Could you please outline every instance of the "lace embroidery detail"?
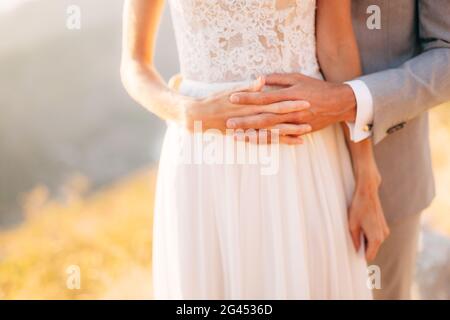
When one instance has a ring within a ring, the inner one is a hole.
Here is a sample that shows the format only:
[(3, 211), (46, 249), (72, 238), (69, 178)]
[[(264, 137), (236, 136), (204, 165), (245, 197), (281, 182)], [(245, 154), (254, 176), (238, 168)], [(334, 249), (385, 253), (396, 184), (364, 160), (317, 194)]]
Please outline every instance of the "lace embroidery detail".
[(315, 29), (315, 10), (316, 0), (170, 0), (180, 59), (181, 73), (188, 79), (205, 82), (241, 81), (251, 79), (258, 75), (279, 72), (298, 72), (313, 76), (320, 74), (316, 56)]

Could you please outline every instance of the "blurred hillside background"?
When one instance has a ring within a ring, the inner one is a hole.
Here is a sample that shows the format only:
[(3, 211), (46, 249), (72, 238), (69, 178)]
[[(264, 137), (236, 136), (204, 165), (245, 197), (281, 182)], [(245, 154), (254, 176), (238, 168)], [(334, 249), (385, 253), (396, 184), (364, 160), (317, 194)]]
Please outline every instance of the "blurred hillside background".
[[(0, 0), (0, 281), (0, 299), (80, 299), (151, 298), (151, 219), (155, 173), (164, 124), (130, 100), (122, 87), (119, 76), (122, 0)], [(418, 267), (416, 294), (424, 298), (450, 299), (450, 156), (450, 106), (442, 106), (432, 112), (432, 140), (438, 192), (438, 197), (425, 215), (423, 244)], [(158, 67), (166, 79), (178, 71), (177, 56), (170, 18), (167, 9), (161, 27), (156, 59)], [(68, 30), (66, 26), (68, 5), (78, 5), (81, 9), (81, 30)], [(81, 272), (81, 289), (72, 291), (66, 287), (67, 267), (79, 265)]]

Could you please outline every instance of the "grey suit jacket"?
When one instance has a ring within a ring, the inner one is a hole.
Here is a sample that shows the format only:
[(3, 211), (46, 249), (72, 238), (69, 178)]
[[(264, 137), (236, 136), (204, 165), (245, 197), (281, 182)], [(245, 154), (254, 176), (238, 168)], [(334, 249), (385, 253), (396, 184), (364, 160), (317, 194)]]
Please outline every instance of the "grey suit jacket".
[[(389, 222), (405, 216), (418, 213), (427, 207), (434, 197), (434, 186), (428, 134), (428, 119), (427, 110), (437, 105), (450, 100), (450, 0), (353, 0), (353, 20), (362, 58), (365, 76), (361, 78), (368, 86), (373, 96), (374, 106), (373, 136), (376, 156), (383, 180), (380, 193), (384, 210)], [(371, 5), (377, 5), (381, 10), (381, 28), (372, 30), (367, 25), (367, 20), (371, 15), (366, 12)]]

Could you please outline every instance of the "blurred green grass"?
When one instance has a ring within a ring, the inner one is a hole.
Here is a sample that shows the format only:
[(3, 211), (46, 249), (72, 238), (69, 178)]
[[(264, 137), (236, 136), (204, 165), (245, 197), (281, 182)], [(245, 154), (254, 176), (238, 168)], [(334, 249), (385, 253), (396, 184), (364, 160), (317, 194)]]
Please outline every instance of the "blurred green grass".
[[(24, 210), (27, 216), (26, 221), (17, 228), (0, 234), (0, 299), (150, 299), (152, 295), (151, 290), (151, 253), (152, 215), (155, 175), (155, 171), (150, 169), (143, 172), (139, 172), (89, 196), (84, 196), (88, 183), (82, 178), (75, 179), (66, 186), (67, 196), (64, 202), (49, 199), (47, 189), (39, 186), (29, 194), (24, 203)], [(436, 108), (431, 114), (431, 138), (437, 188), (437, 196), (431, 207), (426, 211), (425, 220), (427, 224), (443, 233), (450, 235), (450, 150), (448, 146), (450, 139), (450, 104)], [(66, 287), (67, 278), (66, 269), (73, 264), (79, 266), (81, 271), (81, 290), (71, 290)]]
[[(88, 197), (83, 197), (82, 192), (86, 184), (81, 178), (69, 183), (67, 200), (63, 203), (48, 199), (46, 187), (39, 187), (32, 191), (25, 201), (26, 221), (16, 229), (0, 234), (0, 299), (144, 299), (151, 298), (151, 251), (153, 192), (154, 188), (154, 172), (150, 171), (139, 173)], [(81, 271), (81, 290), (69, 290), (66, 285), (67, 279), (66, 269), (73, 264), (79, 266)]]

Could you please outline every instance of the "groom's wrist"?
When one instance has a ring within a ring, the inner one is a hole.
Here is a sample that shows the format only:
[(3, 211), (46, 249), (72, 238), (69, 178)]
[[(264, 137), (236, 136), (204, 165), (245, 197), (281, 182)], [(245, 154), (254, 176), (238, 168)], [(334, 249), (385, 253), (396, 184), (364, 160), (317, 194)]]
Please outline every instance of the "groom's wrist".
[(340, 121), (345, 122), (351, 123), (356, 121), (357, 107), (357, 102), (355, 94), (351, 86), (347, 84), (343, 84), (339, 86), (338, 93), (336, 99), (340, 102), (336, 104), (339, 106), (341, 118)]

